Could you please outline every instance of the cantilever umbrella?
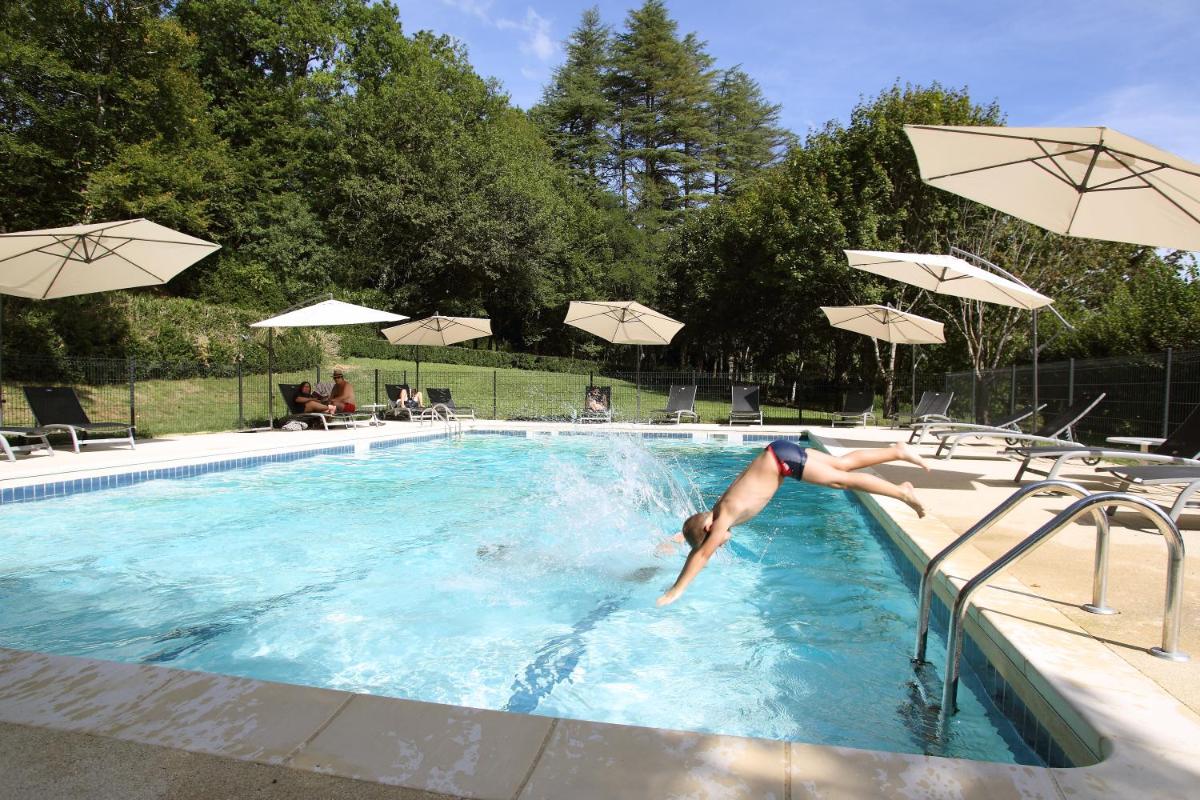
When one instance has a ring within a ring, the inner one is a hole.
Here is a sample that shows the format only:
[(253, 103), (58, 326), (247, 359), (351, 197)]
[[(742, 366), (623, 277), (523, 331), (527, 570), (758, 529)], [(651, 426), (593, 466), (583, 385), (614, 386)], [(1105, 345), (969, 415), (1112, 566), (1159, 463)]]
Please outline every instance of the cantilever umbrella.
[(273, 382), (273, 329), (277, 327), (315, 327), (383, 322), (393, 322), (407, 319), (406, 316), (336, 300), (327, 294), (319, 296), (325, 298), (315, 303), (308, 300), (278, 315), (254, 323), (249, 327), (268, 328), (268, 416), (273, 421), (274, 392), (270, 389)]
[(1072, 127), (1062, 128), (905, 125), (905, 130), (915, 150), (922, 179), (927, 183), (981, 203), (1051, 231), (1072, 236), (1188, 250), (1200, 250), (1200, 165), (1106, 127)]
[[(184, 234), (141, 218), (128, 220), (78, 225), (0, 235), (0, 293), (35, 299), (49, 299), (165, 283), (191, 265), (218, 249), (220, 245)], [(3, 406), (0, 402), (0, 423), (3, 419)]]
[(564, 322), (617, 344), (634, 344), (638, 346), (636, 371), (636, 414), (640, 418), (640, 376), (641, 346), (646, 345), (667, 345), (684, 324), (634, 301), (571, 301)]
[[(918, 345), (923, 344), (944, 343), (944, 325), (936, 321), (886, 306), (873, 304), (867, 305), (836, 307), (821, 307), (832, 326), (848, 330), (893, 343)], [(913, 368), (913, 404), (915, 409), (916, 360), (914, 347)]]
[(489, 318), (448, 317), (435, 314), (433, 316), (408, 322), (380, 331), (392, 345), (416, 345), (416, 383), (419, 388), (419, 349), (420, 345), (445, 346), (473, 339), (492, 335), (491, 322)]
[(1032, 348), (1034, 408), (1037, 406), (1037, 310), (1051, 305), (1053, 300), (1022, 283), (990, 272), (954, 255), (899, 253), (875, 251), (845, 250), (845, 254), (851, 267), (904, 282), (930, 291), (976, 301), (992, 303), (1034, 311)]

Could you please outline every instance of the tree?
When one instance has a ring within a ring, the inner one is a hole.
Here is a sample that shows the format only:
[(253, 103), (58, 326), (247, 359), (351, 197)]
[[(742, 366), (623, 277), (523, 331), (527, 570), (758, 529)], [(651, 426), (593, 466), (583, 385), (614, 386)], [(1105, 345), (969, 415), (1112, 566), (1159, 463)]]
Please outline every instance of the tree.
[(756, 176), (761, 175), (765, 169), (778, 162), (787, 148), (795, 144), (795, 137), (779, 125), (780, 106), (767, 102), (758, 83), (740, 68), (735, 67), (722, 71), (715, 87), (712, 114), (713, 136), (712, 195), (725, 194)]
[(547, 137), (556, 157), (588, 177), (592, 185), (600, 185), (608, 179), (611, 168), (613, 144), (611, 135), (612, 111), (604, 92), (609, 66), (610, 28), (602, 23), (597, 7), (593, 7), (584, 11), (580, 24), (569, 38), (566, 49), (567, 61), (555, 71), (552, 82), (544, 90), (541, 104), (531, 110), (531, 115)]

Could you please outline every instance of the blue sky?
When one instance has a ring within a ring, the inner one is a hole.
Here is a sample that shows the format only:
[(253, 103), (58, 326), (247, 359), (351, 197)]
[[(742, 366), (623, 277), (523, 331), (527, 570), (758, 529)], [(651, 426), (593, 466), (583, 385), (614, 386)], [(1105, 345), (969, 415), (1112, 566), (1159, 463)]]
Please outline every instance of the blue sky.
[[(863, 0), (668, 0), (668, 8), (682, 33), (697, 32), (721, 67), (740, 65), (759, 82), (770, 101), (782, 104), (782, 124), (801, 135), (831, 119), (845, 120), (859, 97), (875, 95), (895, 81), (967, 87), (976, 102), (998, 101), (1011, 125), (1106, 125), (1200, 162), (1200, 82), (1196, 62), (1200, 51), (1200, 3), (1195, 0), (1040, 0), (962, 0), (938, 2)], [(588, 6), (597, 5), (606, 24), (620, 30), (629, 9), (642, 5), (638, 0), (395, 0), (406, 32), (427, 29), (452, 36), (464, 44), (478, 73), (499, 79), (516, 104), (526, 108), (536, 102), (563, 55), (563, 44)]]

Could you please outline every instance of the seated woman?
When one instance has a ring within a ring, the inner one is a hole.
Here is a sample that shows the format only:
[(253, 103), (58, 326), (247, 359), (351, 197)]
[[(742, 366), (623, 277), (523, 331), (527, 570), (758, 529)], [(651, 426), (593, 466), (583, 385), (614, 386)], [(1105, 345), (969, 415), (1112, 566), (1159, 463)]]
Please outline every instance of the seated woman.
[(295, 405), (301, 407), (305, 413), (317, 413), (332, 414), (336, 413), (336, 407), (315, 394), (310, 383), (306, 381), (300, 384), (293, 399)]
[(409, 390), (407, 386), (401, 386), (398, 402), (402, 407), (413, 409), (419, 409), (423, 407), (423, 398), (421, 392), (417, 391), (409, 395)]

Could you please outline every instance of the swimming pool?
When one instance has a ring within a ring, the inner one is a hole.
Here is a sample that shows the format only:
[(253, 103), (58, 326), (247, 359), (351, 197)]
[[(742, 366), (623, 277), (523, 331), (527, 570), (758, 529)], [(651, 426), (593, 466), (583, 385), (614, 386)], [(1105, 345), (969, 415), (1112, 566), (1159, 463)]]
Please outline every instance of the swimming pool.
[(0, 553), (0, 646), (150, 663), (424, 700), (573, 718), (1004, 761), (1038, 762), (1002, 718), (973, 692), (965, 692), (947, 737), (938, 738), (908, 663), (916, 604), (865, 510), (844, 493), (790, 482), (764, 514), (740, 530), (675, 606), (656, 610), (654, 600), (675, 577), (684, 554), (655, 555), (657, 547), (685, 514), (712, 500), (761, 445), (710, 445), (618, 437), (562, 436), (533, 438), (479, 437), (408, 444), (363, 455), (329, 456), (3, 507), (5, 547)]

